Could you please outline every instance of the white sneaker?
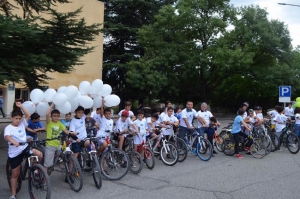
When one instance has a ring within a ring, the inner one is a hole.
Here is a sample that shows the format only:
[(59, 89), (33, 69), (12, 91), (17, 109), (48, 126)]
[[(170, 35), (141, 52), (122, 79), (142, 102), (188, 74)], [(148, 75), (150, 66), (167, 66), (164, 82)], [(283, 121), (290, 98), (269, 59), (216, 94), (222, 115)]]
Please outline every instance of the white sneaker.
[(291, 144), (291, 145), (294, 149), (296, 146), (296, 144)]
[(16, 199), (16, 197), (17, 196), (13, 195), (8, 199)]

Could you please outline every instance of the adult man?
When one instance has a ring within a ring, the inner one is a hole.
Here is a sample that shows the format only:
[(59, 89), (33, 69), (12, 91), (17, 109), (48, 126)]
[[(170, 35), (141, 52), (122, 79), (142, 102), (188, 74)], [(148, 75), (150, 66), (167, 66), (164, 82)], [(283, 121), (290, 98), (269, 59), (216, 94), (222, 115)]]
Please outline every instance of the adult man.
[(4, 104), (2, 95), (0, 95), (0, 110), (4, 119), (6, 116), (3, 110), (3, 102)]
[(193, 109), (193, 102), (191, 101), (187, 101), (186, 108), (182, 110), (181, 119), (180, 117), (179, 134), (179, 138), (181, 138), (183, 139), (187, 133), (192, 133), (194, 130), (194, 128), (192, 124), (193, 120), (193, 118), (197, 116), (197, 112)]
[[(200, 135), (204, 135), (204, 133), (207, 133), (208, 139), (211, 143), (213, 147), (212, 139), (213, 141), (213, 135), (209, 134), (208, 131), (210, 122), (210, 118), (213, 117), (212, 113), (209, 111), (207, 111), (207, 105), (204, 101), (201, 105), (201, 109), (198, 111), (197, 116), (198, 123), (198, 127), (200, 131)], [(213, 152), (214, 154), (218, 154), (217, 153), (214, 149)], [(217, 122), (217, 126), (220, 126), (220, 124), (221, 123)]]

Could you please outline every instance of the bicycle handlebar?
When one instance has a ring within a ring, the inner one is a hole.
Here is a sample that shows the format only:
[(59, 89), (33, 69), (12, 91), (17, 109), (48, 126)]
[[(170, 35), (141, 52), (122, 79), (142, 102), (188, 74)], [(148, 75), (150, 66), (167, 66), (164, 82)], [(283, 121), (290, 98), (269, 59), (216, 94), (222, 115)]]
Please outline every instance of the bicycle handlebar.
[[(39, 140), (32, 140), (25, 142), (19, 142), (19, 145), (24, 145), (29, 143), (33, 143), (36, 142), (37, 144), (37, 142), (41, 143), (45, 143), (46, 141), (50, 141), (60, 139), (61, 137), (62, 136), (57, 136), (57, 137), (49, 139)], [(15, 145), (11, 143), (10, 143), (10, 145)]]

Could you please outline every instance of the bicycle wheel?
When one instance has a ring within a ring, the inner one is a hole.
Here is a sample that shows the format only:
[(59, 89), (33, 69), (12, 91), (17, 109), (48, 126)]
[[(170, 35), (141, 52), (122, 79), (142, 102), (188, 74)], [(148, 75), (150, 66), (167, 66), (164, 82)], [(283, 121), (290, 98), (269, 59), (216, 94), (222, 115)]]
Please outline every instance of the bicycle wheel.
[(130, 168), (131, 173), (136, 174), (140, 173), (142, 170), (143, 166), (143, 162), (142, 157), (138, 152), (134, 151), (130, 151), (128, 154), (128, 156), (130, 160), (130, 165), (129, 170)]
[(223, 152), (225, 149), (224, 138), (220, 136), (216, 136), (215, 141), (215, 143), (214, 143), (218, 151)]
[(235, 146), (235, 142), (233, 140), (229, 139), (225, 139), (224, 144), (224, 151), (223, 151), (225, 155), (233, 156), (235, 153), (235, 148), (234, 150)]
[(175, 143), (178, 150), (179, 155), (178, 162), (182, 162), (186, 159), (188, 154), (188, 150), (186, 144), (184, 140), (180, 138), (176, 138)]
[(299, 140), (297, 136), (295, 134), (291, 133), (292, 134), (287, 135), (286, 144), (287, 147), (290, 152), (290, 153), (295, 154), (297, 154), (299, 151)]
[(278, 136), (274, 133), (269, 133), (268, 135), (270, 136), (272, 147), (271, 152), (272, 152), (276, 151), (279, 147), (280, 146), (280, 142)]
[(163, 163), (168, 166), (172, 166), (176, 164), (178, 161), (178, 159), (179, 155), (178, 150), (174, 143), (169, 142), (166, 142), (164, 146), (161, 147), (160, 153), (160, 157)]
[(226, 139), (230, 139), (232, 136), (231, 132), (227, 130), (222, 130), (219, 135), (221, 137), (225, 140)]
[(125, 152), (119, 149), (115, 148), (113, 148), (113, 149), (105, 151), (100, 158), (99, 161), (100, 166), (102, 175), (107, 179), (112, 181), (119, 180), (124, 177), (127, 173), (129, 169), (129, 159)]
[(261, 140), (262, 139), (263, 144), (266, 149), (266, 155), (270, 153), (272, 150), (272, 148), (273, 146), (269, 136), (267, 136), (263, 134), (261, 135), (260, 136)]
[(199, 144), (199, 141), (197, 144), (196, 150), (197, 148), (197, 154), (200, 159), (204, 161), (208, 161), (212, 156), (213, 152), (212, 146), (208, 140), (204, 139), (202, 139)]
[(77, 159), (79, 164), (82, 170), (83, 169), (84, 169), (86, 165), (85, 162), (86, 164), (85, 158), (84, 160), (84, 156), (82, 152), (82, 150), (79, 154), (78, 152), (78, 158)]
[(67, 154), (66, 163), (67, 173), (66, 173), (68, 184), (70, 185), (71, 189), (75, 191), (75, 192), (79, 192), (82, 188), (83, 184), (83, 176), (82, 171), (78, 162), (75, 157), (71, 154)]
[(31, 199), (50, 199), (51, 197), (51, 191), (50, 180), (48, 175), (44, 167), (38, 163), (34, 163), (36, 164), (33, 164), (29, 171), (28, 184), (29, 194)]
[(149, 169), (153, 169), (155, 165), (155, 161), (153, 152), (148, 148), (144, 148), (144, 159), (145, 163), (148, 168)]
[(92, 171), (93, 179), (95, 183), (95, 186), (99, 189), (101, 188), (102, 184), (101, 171), (98, 159), (96, 154), (92, 156), (92, 160), (93, 159), (91, 163), (92, 165)]
[(262, 138), (256, 138), (255, 140), (254, 138), (252, 145), (250, 147), (250, 152), (253, 157), (258, 158), (262, 158), (266, 155), (267, 151)]
[[(11, 168), (9, 163), (9, 159), (7, 159), (6, 168), (6, 176), (10, 190), (11, 190), (11, 174), (12, 176)], [(21, 190), (22, 184), (22, 163), (20, 166), (20, 174), (18, 178), (16, 192), (17, 193)]]

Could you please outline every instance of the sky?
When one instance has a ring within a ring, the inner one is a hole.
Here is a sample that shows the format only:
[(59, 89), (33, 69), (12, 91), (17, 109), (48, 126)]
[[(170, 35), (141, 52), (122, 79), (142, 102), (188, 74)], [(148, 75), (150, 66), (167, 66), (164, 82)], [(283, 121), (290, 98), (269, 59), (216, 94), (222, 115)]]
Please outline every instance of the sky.
[(269, 14), (269, 16), (268, 14), (269, 19), (278, 19), (278, 20), (283, 22), (287, 25), (290, 32), (290, 35), (292, 39), (292, 45), (295, 47), (300, 44), (300, 7), (284, 5), (280, 5), (277, 3), (282, 3), (298, 5), (300, 6), (300, 1), (298, 0), (231, 0), (230, 3), (237, 7), (254, 4), (254, 5), (258, 5), (262, 8), (266, 9)]

